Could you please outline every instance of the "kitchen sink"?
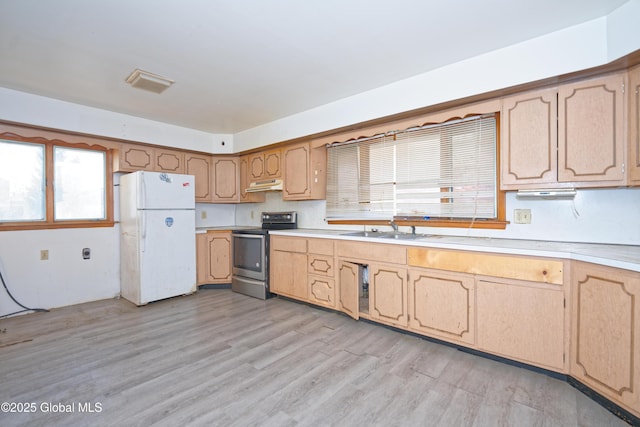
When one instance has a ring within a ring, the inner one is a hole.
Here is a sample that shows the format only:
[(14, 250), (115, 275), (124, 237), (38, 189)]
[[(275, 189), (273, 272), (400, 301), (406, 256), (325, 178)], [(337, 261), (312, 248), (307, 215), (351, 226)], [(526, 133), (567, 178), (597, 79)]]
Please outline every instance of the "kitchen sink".
[(364, 237), (374, 237), (379, 238), (386, 234), (385, 233), (377, 231), (359, 231), (355, 232), (351, 232), (340, 234), (343, 236)]
[(360, 231), (356, 232), (351, 232), (340, 234), (346, 236), (361, 237), (382, 238), (386, 239), (409, 240), (413, 240), (422, 238), (427, 237), (427, 235), (421, 234), (402, 233), (396, 232), (365, 231)]
[(399, 233), (380, 233), (383, 234), (377, 237), (390, 239), (405, 240), (413, 240), (423, 238), (428, 236), (424, 234)]

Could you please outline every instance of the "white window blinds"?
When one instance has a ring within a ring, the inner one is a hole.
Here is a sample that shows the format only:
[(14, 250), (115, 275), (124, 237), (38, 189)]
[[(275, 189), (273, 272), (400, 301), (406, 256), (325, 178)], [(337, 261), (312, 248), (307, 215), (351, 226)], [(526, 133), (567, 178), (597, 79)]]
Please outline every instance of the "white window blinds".
[(491, 219), (496, 217), (496, 116), (492, 114), (451, 121), (441, 124), (424, 126), (347, 143), (331, 145), (328, 150), (327, 219), (381, 219), (388, 220), (396, 216), (412, 219), (433, 218), (450, 218)]

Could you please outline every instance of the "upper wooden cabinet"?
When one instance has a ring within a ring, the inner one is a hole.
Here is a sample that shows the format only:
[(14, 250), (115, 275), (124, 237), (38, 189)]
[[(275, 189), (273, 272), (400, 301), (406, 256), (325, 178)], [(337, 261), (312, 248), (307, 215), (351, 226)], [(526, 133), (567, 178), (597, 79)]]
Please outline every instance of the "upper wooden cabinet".
[(283, 200), (314, 200), (326, 198), (326, 168), (327, 156), (325, 147), (315, 148), (311, 148), (311, 144), (307, 142), (288, 146), (283, 149), (284, 172), (283, 187)]
[(238, 158), (234, 157), (213, 157), (212, 160), (213, 189), (212, 194), (212, 201), (218, 203), (234, 203), (240, 201), (240, 185), (239, 162)]
[[(637, 98), (624, 93), (628, 73), (624, 72), (563, 85), (556, 89), (550, 89), (525, 93), (503, 99), (501, 122), (501, 189), (512, 190), (531, 188), (560, 188), (565, 187), (588, 188), (640, 184), (637, 132), (633, 133), (638, 125)], [(632, 84), (631, 92), (638, 90), (638, 70), (629, 73)], [(629, 140), (627, 136), (627, 106), (629, 106), (628, 122)], [(629, 156), (629, 167), (624, 163)]]
[(514, 189), (538, 186), (546, 186), (557, 182), (557, 132), (556, 128), (557, 108), (557, 89), (551, 89), (542, 91), (530, 92), (503, 99), (501, 119), (501, 189)]
[(149, 171), (153, 171), (155, 162), (154, 153), (154, 148), (141, 145), (127, 144), (120, 144), (118, 149), (114, 150), (113, 163), (113, 168), (114, 172), (120, 172)]
[(282, 174), (281, 155), (281, 149), (274, 149), (251, 154), (249, 155), (248, 160), (249, 181), (252, 182), (271, 179), (281, 178)]
[(212, 156), (187, 153), (185, 156), (185, 173), (191, 175), (195, 175), (195, 196), (196, 202), (210, 202), (213, 200), (212, 191)]
[(640, 185), (640, 65), (630, 70), (628, 74), (628, 105), (629, 109), (628, 120), (629, 151), (627, 160), (628, 178), (630, 185)]
[(624, 162), (627, 149), (625, 126), (625, 98), (624, 91), (626, 72), (612, 75), (560, 86), (558, 94), (558, 142), (559, 146), (558, 157), (558, 181), (563, 182), (582, 182), (581, 186), (601, 186), (625, 184)]
[(154, 148), (154, 165), (153, 170), (160, 172), (164, 172), (180, 174), (184, 173), (184, 153), (179, 151), (173, 150)]
[(127, 144), (122, 143), (114, 153), (114, 172), (156, 171), (157, 172), (177, 173), (179, 174), (184, 173), (184, 153), (178, 150), (155, 148), (143, 145)]
[(264, 192), (257, 192), (250, 193), (245, 190), (248, 188), (250, 182), (249, 177), (249, 155), (244, 155), (239, 158), (239, 171), (240, 179), (239, 177), (240, 186), (239, 190), (240, 198), (239, 203), (251, 203), (264, 202), (266, 198)]

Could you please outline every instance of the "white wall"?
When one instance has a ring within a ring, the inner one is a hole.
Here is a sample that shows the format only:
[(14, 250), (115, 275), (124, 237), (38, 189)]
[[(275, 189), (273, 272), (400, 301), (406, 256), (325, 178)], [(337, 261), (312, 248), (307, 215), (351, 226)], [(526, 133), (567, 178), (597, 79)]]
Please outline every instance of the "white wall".
[(218, 154), (234, 152), (232, 134), (213, 134), (146, 119), (81, 105), (0, 87), (0, 119), (15, 122), (127, 140)]
[(610, 61), (619, 58), (632, 52), (639, 48), (640, 34), (640, 25), (637, 24), (640, 17), (640, 0), (630, 0), (607, 16), (607, 43), (608, 57)]
[(207, 227), (226, 226), (235, 224), (235, 217), (236, 205), (230, 204), (212, 204), (196, 203), (196, 227)]
[(309, 135), (428, 106), (568, 73), (605, 64), (640, 48), (640, 26), (637, 21), (640, 14), (640, 0), (630, 0), (610, 15), (472, 58), (306, 111), (235, 134), (234, 145), (236, 152)]
[[(421, 233), (444, 235), (539, 240), (636, 245), (640, 245), (640, 224), (638, 217), (640, 210), (640, 188), (632, 189), (600, 189), (578, 190), (575, 200), (517, 200), (513, 191), (506, 194), (507, 220), (511, 222), (505, 230), (466, 229), (418, 227), (417, 231)], [(326, 201), (305, 201), (291, 202), (283, 201), (279, 192), (269, 192), (264, 204), (248, 204), (238, 205), (236, 209), (236, 224), (241, 225), (259, 225), (261, 211), (298, 211), (299, 228), (336, 229), (362, 229), (362, 226), (337, 226), (327, 224), (325, 220)], [(513, 209), (531, 209), (532, 224), (513, 224)], [(390, 231), (391, 227), (378, 227), (380, 229)], [(400, 227), (401, 231), (409, 231), (409, 227)]]
[[(116, 297), (120, 292), (119, 273), (119, 250), (118, 227), (109, 228), (71, 229), (16, 231), (5, 231), (0, 233), (0, 269), (7, 285), (16, 299), (21, 303), (31, 308), (51, 308)], [(4, 288), (0, 288), (0, 316), (20, 310), (5, 293)], [(91, 248), (91, 257), (88, 261), (82, 258), (82, 248)], [(49, 260), (41, 261), (39, 252), (44, 249), (49, 250)]]

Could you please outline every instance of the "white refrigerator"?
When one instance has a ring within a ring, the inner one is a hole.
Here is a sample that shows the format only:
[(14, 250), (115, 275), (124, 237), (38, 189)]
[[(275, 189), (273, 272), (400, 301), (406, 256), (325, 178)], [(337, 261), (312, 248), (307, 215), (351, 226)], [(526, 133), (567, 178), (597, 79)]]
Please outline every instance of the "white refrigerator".
[(194, 176), (188, 175), (140, 171), (121, 176), (120, 181), (121, 288), (121, 296), (137, 305), (143, 305), (153, 301), (196, 292), (195, 194), (194, 189)]

